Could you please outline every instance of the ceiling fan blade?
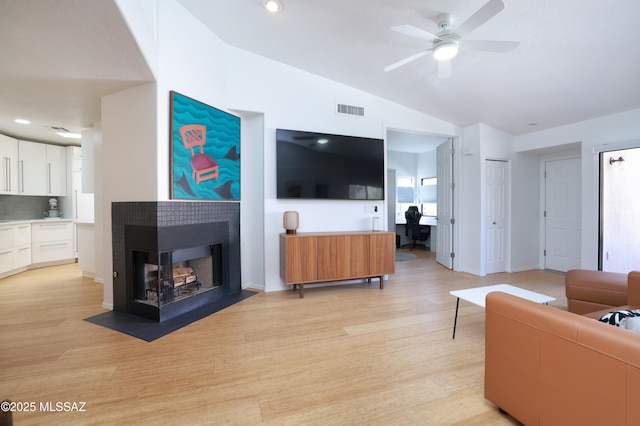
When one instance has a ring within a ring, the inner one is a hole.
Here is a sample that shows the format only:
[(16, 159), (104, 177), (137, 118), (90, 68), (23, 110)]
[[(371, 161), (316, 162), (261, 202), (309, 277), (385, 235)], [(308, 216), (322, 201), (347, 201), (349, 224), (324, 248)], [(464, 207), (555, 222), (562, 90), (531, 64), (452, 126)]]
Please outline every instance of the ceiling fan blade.
[(384, 71), (387, 72), (391, 71), (402, 66), (420, 58), (426, 55), (430, 52), (430, 50), (426, 50), (399, 61), (384, 68)]
[(461, 38), (463, 37), (483, 24), (504, 9), (504, 4), (502, 0), (490, 0), (464, 22), (454, 31), (455, 35)]
[(451, 74), (451, 60), (440, 60), (442, 61), (438, 61), (438, 78), (441, 79), (445, 79), (450, 78)]
[(464, 40), (459, 42), (459, 46), (460, 50), (472, 50), (490, 52), (508, 52), (516, 48), (520, 44), (516, 41), (493, 41), (471, 40)]
[(424, 40), (430, 41), (432, 42), (436, 40), (441, 40), (438, 36), (423, 30), (410, 25), (404, 24), (406, 25), (401, 25), (390, 28), (392, 30), (408, 36)]

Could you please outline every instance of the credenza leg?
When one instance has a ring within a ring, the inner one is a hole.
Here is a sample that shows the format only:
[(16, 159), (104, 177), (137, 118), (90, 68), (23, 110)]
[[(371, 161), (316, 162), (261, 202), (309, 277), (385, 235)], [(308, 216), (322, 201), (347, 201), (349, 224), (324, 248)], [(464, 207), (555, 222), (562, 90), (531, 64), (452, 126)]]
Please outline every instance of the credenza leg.
[(303, 284), (299, 284), (299, 296), (300, 298), (304, 298), (304, 286)]
[(384, 276), (380, 276), (379, 279), (380, 277), (380, 289), (383, 289), (384, 287)]

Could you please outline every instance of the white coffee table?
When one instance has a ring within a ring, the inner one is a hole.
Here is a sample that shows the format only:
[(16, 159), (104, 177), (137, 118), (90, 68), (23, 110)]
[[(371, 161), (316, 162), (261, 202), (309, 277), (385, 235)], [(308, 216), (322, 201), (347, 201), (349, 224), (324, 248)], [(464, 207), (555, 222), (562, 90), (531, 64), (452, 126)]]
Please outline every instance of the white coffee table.
[(459, 302), (462, 299), (479, 306), (485, 309), (486, 298), (487, 294), (491, 292), (498, 291), (510, 294), (516, 296), (538, 303), (547, 304), (557, 299), (552, 297), (524, 289), (507, 284), (498, 284), (494, 285), (460, 290), (450, 291), (450, 294), (457, 297), (456, 310), (454, 322), (453, 337), (455, 339), (455, 334), (457, 321)]

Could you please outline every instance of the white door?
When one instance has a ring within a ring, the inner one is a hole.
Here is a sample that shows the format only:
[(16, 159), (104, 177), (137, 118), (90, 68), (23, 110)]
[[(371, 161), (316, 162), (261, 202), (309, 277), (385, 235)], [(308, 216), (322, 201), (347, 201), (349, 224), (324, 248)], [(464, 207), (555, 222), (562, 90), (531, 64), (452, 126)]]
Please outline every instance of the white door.
[(449, 269), (453, 269), (453, 171), (453, 139), (449, 139), (437, 147), (437, 200), (436, 261)]
[(581, 166), (579, 158), (547, 161), (545, 165), (545, 268), (563, 272), (573, 269), (580, 268), (581, 262)]
[(507, 271), (508, 225), (509, 185), (509, 177), (508, 162), (504, 161), (486, 160), (485, 168), (486, 186), (485, 214), (486, 238), (485, 272), (488, 274)]

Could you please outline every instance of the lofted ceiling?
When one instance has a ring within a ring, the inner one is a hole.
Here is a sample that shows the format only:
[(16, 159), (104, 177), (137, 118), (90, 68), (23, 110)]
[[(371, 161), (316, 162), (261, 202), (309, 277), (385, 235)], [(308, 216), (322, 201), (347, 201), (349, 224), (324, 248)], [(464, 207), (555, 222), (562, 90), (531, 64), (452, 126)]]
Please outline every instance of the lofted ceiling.
[(261, 7), (262, 0), (206, 1), (197, 0), (178, 0), (227, 43), (252, 52), (363, 90), (462, 126), (481, 122), (516, 135), (628, 110), (640, 107), (640, 3), (636, 0), (504, 0), (505, 8), (493, 18), (467, 35), (464, 39), (520, 41), (519, 47), (508, 53), (462, 52), (453, 60), (451, 78), (444, 80), (438, 78), (435, 60), (428, 55), (390, 72), (383, 72), (384, 67), (428, 48), (432, 44), (389, 30), (393, 26), (408, 24), (432, 33), (438, 33), (437, 20), (441, 13), (452, 14), (454, 29), (485, 4), (487, 0), (282, 0), (285, 9), (277, 14), (270, 14)]
[[(435, 61), (429, 54), (389, 73), (382, 68), (430, 47), (430, 43), (389, 30), (404, 23), (436, 34), (438, 14), (451, 13), (453, 29), (485, 4), (487, 0), (282, 0), (285, 9), (276, 15), (265, 11), (261, 0), (177, 0), (226, 43), (385, 98), (461, 126), (481, 122), (516, 135), (606, 115), (640, 107), (640, 3), (636, 0), (504, 0), (506, 8), (464, 38), (472, 40), (513, 40), (521, 43), (510, 53), (462, 52), (453, 60), (451, 78), (439, 80)], [(100, 121), (100, 97), (154, 79), (112, 0), (0, 0), (0, 133), (37, 140), (67, 143), (51, 131), (51, 125), (77, 132)], [(17, 126), (12, 120), (17, 117), (31, 118), (32, 126)]]

